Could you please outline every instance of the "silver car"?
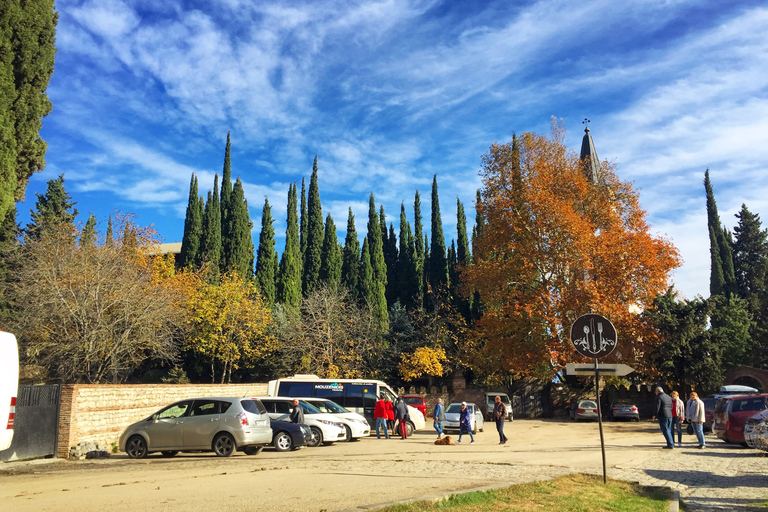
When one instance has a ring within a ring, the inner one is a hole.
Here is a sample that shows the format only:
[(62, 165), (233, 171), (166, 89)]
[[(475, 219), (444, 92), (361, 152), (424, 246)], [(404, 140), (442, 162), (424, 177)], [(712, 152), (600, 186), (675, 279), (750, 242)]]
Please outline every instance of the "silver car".
[[(451, 403), (445, 411), (445, 419), (443, 422), (443, 431), (460, 431), (460, 423), (461, 403)], [(471, 429), (473, 434), (484, 431), (484, 416), (482, 411), (475, 403), (467, 403), (467, 407), (470, 412)]]
[(272, 441), (272, 430), (270, 426), (270, 419), (263, 404), (256, 398), (205, 397), (184, 400), (171, 404), (148, 417), (127, 427), (119, 441), (120, 450), (126, 452), (130, 458), (142, 458), (153, 452), (161, 452), (163, 456), (170, 457), (182, 451), (213, 451), (217, 456), (228, 457), (238, 450), (250, 455), (257, 454)]

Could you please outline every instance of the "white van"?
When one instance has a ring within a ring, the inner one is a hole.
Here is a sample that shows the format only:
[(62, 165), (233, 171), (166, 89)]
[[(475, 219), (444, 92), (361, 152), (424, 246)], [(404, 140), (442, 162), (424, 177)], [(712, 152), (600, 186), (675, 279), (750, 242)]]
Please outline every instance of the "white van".
[(13, 334), (0, 331), (0, 451), (8, 449), (12, 442), (14, 431), (15, 411), (18, 389), (19, 367), (19, 358), (17, 340)]
[(355, 441), (359, 439), (370, 435), (370, 426), (365, 417), (358, 413), (350, 411), (333, 401), (325, 398), (307, 397), (299, 397), (300, 400), (311, 405), (324, 413), (333, 415), (338, 421), (344, 425), (347, 434), (346, 441)]
[[(380, 396), (387, 396), (394, 403), (397, 395), (384, 381), (364, 379), (323, 379), (315, 375), (299, 374), (290, 377), (269, 381), (268, 388), (268, 396), (299, 397), (311, 397), (326, 398), (333, 401), (349, 410), (363, 415), (370, 425), (376, 425), (373, 416), (376, 402)], [(407, 424), (409, 437), (415, 430), (420, 430), (426, 428), (426, 422), (423, 414), (416, 408), (408, 406), (410, 420)]]

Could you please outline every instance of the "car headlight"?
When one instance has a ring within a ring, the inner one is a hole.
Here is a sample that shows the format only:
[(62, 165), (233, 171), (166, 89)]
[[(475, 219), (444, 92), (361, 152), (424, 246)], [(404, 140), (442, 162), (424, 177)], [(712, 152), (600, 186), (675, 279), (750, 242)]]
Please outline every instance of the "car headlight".
[(330, 425), (338, 425), (338, 424), (332, 421), (319, 419), (317, 421), (323, 424)]

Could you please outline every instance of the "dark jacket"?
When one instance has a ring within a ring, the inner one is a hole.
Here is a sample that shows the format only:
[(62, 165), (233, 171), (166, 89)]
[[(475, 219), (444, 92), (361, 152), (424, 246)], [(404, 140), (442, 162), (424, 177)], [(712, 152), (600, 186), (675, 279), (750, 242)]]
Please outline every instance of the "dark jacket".
[(408, 419), (409, 417), (407, 405), (403, 400), (398, 399), (394, 407), (394, 419), (398, 420), (401, 419)]
[(506, 419), (507, 415), (507, 410), (505, 404), (500, 401), (494, 404), (493, 417), (495, 421)]
[(661, 392), (656, 396), (654, 409), (655, 411), (655, 416), (659, 419), (672, 418), (672, 400), (670, 396), (663, 392)]
[(304, 414), (303, 407), (299, 404), (294, 406), (292, 411), (290, 417), (291, 422), (300, 424), (304, 423)]
[(471, 424), (471, 419), (469, 407), (465, 407), (463, 411), (460, 412), (460, 433), (468, 433), (472, 431)]

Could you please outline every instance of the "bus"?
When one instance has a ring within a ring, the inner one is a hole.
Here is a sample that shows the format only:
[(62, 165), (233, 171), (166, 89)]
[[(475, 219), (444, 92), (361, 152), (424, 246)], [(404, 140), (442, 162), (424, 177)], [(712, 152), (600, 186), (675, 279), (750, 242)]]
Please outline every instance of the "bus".
[[(362, 414), (371, 425), (376, 425), (373, 417), (376, 400), (380, 397), (387, 396), (393, 403), (398, 395), (383, 381), (368, 379), (327, 379), (321, 378), (316, 375), (298, 374), (290, 377), (269, 381), (267, 395), (272, 396), (295, 397), (315, 397), (329, 399), (351, 411)], [(425, 416), (417, 409), (408, 405), (410, 420), (407, 425), (409, 437), (416, 430), (424, 429), (426, 425)]]
[(15, 412), (18, 389), (19, 367), (19, 357), (17, 341), (13, 334), (0, 331), (0, 430), (0, 451), (8, 449), (11, 445), (14, 432)]

